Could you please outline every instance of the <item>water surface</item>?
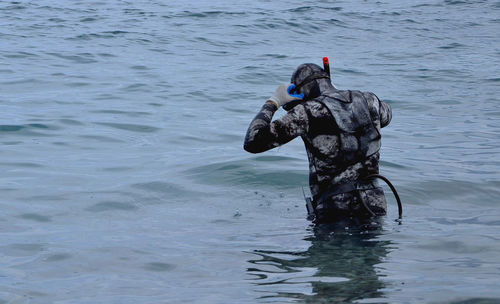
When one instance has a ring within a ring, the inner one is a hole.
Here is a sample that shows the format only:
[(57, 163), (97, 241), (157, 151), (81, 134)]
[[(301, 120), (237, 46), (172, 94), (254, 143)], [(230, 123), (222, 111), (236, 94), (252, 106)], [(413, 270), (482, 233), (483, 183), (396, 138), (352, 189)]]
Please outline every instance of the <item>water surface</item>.
[[(0, 303), (474, 303), (500, 303), (499, 210), (497, 206), (500, 186), (499, 131), (500, 4), (496, 1), (332, 1), (242, 1), (230, 5), (220, 0), (172, 3), (164, 1), (41, 1), (0, 2), (0, 164)], [(393, 121), (383, 132), (381, 171), (397, 185), (405, 207), (402, 225), (395, 221), (397, 209), (391, 196), (389, 214), (381, 223), (358, 227), (347, 224), (317, 231), (306, 219), (301, 187), (307, 185), (307, 160), (301, 140), (256, 156), (242, 150), (243, 137), (250, 120), (279, 83), (287, 83), (295, 67), (304, 62), (321, 63), (322, 56), (330, 56), (334, 82), (338, 87), (372, 91), (393, 107)]]

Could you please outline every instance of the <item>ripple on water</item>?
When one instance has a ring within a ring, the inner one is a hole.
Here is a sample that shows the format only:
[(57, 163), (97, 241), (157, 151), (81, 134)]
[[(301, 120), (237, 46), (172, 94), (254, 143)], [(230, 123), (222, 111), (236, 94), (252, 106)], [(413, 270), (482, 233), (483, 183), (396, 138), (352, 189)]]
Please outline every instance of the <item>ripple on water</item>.
[(67, 125), (76, 126), (80, 126), (85, 124), (77, 120), (69, 119), (59, 119), (58, 121), (63, 124)]
[(136, 84), (132, 84), (125, 87), (124, 90), (130, 92), (146, 92), (148, 93), (152, 91), (149, 85), (145, 83), (134, 83)]
[(35, 124), (11, 125), (0, 125), (0, 132), (6, 132), (2, 135), (6, 135), (10, 133), (17, 135), (25, 136), (51, 136), (51, 134), (46, 133), (42, 133), (42, 131), (53, 131), (61, 129), (60, 127), (53, 125), (43, 124), (37, 123)]
[(157, 131), (161, 129), (156, 127), (145, 125), (136, 124), (118, 123), (113, 123), (97, 122), (94, 124), (110, 127), (116, 129), (129, 131), (133, 132), (144, 133), (152, 133)]
[(41, 244), (33, 243), (15, 243), (17, 244), (13, 244), (2, 246), (0, 246), (0, 253), (1, 253), (7, 256), (16, 257), (20, 257), (31, 256), (36, 255), (40, 253), (44, 250), (45, 246)]
[(131, 111), (111, 110), (95, 110), (93, 111), (89, 111), (90, 113), (105, 114), (111, 114), (122, 115), (132, 117), (139, 117), (151, 115), (153, 114), (149, 112), (139, 111)]
[(142, 65), (136, 65), (129, 67), (134, 70), (150, 70), (150, 68), (146, 66)]
[(411, 170), (412, 168), (408, 166), (401, 165), (401, 164), (388, 161), (380, 161), (380, 167), (387, 167), (400, 169), (404, 169)]
[(113, 35), (105, 34), (89, 33), (91, 34), (80, 34), (74, 37), (68, 38), (66, 38), (66, 40), (71, 41), (89, 41), (95, 39), (109, 39), (113, 38)]
[[(496, 226), (500, 226), (500, 220), (493, 216), (487, 215), (480, 215), (471, 217), (459, 218), (445, 217), (447, 218), (441, 217), (433, 217), (426, 219), (433, 222), (444, 225), (479, 225)], [(494, 210), (492, 210), (491, 214), (494, 214)], [(487, 211), (485, 209), (485, 214)]]
[(52, 222), (51, 221), (51, 217), (42, 215), (35, 213), (25, 213), (18, 216), (20, 218), (37, 222), (42, 223)]
[(491, 82), (497, 83), (495, 82), (500, 82), (500, 77), (497, 77), (493, 78), (489, 78), (484, 81)]
[(46, 262), (58, 262), (70, 259), (71, 257), (72, 259), (72, 255), (67, 253), (58, 253), (56, 254), (52, 254), (47, 256), (44, 260)]
[(92, 84), (91, 83), (85, 82), (68, 82), (70, 83), (65, 83), (64, 86), (75, 88), (88, 86)]
[(459, 43), (453, 42), (455, 43), (451, 43), (443, 46), (437, 47), (441, 49), (447, 49), (445, 50), (451, 49), (455, 49), (459, 48), (466, 47), (465, 45)]
[(157, 262), (150, 262), (152, 263), (148, 263), (143, 266), (144, 269), (149, 271), (160, 272), (170, 271), (174, 269), (175, 267), (176, 266), (167, 263)]
[(124, 141), (119, 139), (107, 136), (97, 135), (80, 135), (79, 137), (81, 138), (93, 140), (100, 142), (107, 143), (123, 143)]
[(106, 167), (101, 169), (104, 171), (113, 172), (117, 172), (132, 171), (136, 169), (135, 167), (120, 166), (118, 167)]
[(192, 195), (198, 192), (189, 190), (187, 190), (182, 186), (171, 183), (160, 181), (152, 181), (150, 182), (133, 184), (132, 187), (150, 192), (161, 193), (170, 195), (174, 196), (183, 197), (187, 195)]
[(81, 19), (80, 18), (80, 22), (86, 23), (89, 22), (93, 22), (98, 20), (98, 18), (92, 17), (86, 17)]
[(39, 55), (32, 53), (21, 51), (19, 52), (3, 54), (2, 56), (8, 58), (15, 59), (22, 58), (39, 57)]
[(70, 61), (74, 63), (82, 64), (97, 63), (98, 61), (94, 59), (93, 60), (94, 55), (89, 53), (81, 53), (74, 55), (67, 55), (58, 53), (54, 53), (50, 52), (49, 53), (45, 53), (52, 56)]
[(103, 201), (85, 209), (86, 210), (92, 212), (96, 212), (117, 211), (133, 211), (138, 209), (139, 208), (135, 205), (131, 203), (112, 201)]
[(5, 163), (7, 162), (2, 162), (1, 164), (0, 162), (0, 166), (18, 167), (25, 168), (40, 168), (45, 167), (42, 165), (37, 163), (21, 162), (11, 162)]
[(475, 1), (471, 1), (455, 0), (446, 0), (443, 2), (447, 5), (456, 5), (471, 4), (475, 3)]
[[(284, 161), (291, 158), (281, 157), (264, 156), (259, 158), (257, 163), (250, 159), (215, 163), (190, 169), (186, 171), (187, 175), (205, 184), (228, 185), (234, 186), (271, 187), (274, 189), (287, 189), (296, 188), (307, 184), (307, 179), (308, 173), (306, 169), (300, 170), (292, 170), (288, 165), (279, 166), (279, 161), (267, 161), (270, 159), (280, 159)], [(258, 162), (265, 162), (265, 164), (257, 165)]]

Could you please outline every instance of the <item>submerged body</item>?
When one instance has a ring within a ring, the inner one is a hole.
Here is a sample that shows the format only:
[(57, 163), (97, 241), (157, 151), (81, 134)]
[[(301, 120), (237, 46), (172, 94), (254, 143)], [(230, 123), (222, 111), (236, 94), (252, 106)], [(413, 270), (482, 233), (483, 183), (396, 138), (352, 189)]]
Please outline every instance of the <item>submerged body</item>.
[[(320, 222), (332, 220), (337, 217), (353, 216), (360, 217), (367, 215), (366, 206), (377, 215), (382, 215), (386, 213), (386, 202), (382, 188), (378, 187), (377, 183), (364, 180), (368, 175), (379, 173), (379, 149), (375, 148), (371, 152), (360, 155), (354, 151), (363, 145), (363, 134), (352, 133), (354, 140), (355, 149), (346, 148), (345, 130), (342, 125), (352, 119), (354, 117), (340, 117), (332, 115), (330, 103), (356, 102), (367, 106), (367, 119), (372, 123), (370, 127), (378, 132), (378, 148), (380, 145), (380, 129), (388, 125), (392, 117), (391, 109), (389, 105), (379, 100), (374, 93), (353, 91), (341, 91), (330, 85), (322, 88), (319, 95), (312, 99), (303, 101), (294, 107), (282, 117), (272, 121), (273, 116), (278, 107), (271, 102), (266, 102), (251, 123), (247, 132), (244, 145), (245, 150), (252, 153), (260, 153), (284, 144), (300, 136), (304, 142), (309, 160), (309, 178), (310, 190), (316, 203), (316, 221)], [(351, 189), (354, 184), (356, 189)]]

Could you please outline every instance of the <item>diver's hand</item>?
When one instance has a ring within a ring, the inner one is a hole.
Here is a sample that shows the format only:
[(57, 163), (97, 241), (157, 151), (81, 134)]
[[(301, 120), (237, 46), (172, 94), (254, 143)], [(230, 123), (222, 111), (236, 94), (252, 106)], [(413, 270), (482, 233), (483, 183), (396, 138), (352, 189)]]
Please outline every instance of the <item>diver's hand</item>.
[(268, 101), (271, 101), (275, 103), (277, 107), (278, 108), (289, 102), (303, 99), (304, 94), (293, 94), (289, 92), (296, 86), (292, 84), (284, 85), (284, 84), (279, 86), (273, 96), (268, 99)]

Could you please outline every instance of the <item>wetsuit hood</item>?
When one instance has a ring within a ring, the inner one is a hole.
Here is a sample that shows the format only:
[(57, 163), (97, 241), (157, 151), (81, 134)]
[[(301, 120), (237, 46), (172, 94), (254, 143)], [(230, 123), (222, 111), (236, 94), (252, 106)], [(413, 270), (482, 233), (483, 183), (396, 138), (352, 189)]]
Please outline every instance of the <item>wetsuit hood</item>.
[(301, 101), (313, 99), (321, 95), (322, 91), (329, 89), (333, 87), (331, 83), (329, 74), (324, 69), (317, 65), (312, 63), (308, 63), (304, 64), (301, 64), (294, 72), (291, 78), (291, 83), (295, 85), (295, 88), (290, 92), (297, 94), (303, 93), (304, 95), (302, 100), (293, 101), (283, 105), (283, 108), (288, 111), (300, 103)]
[(298, 91), (304, 94), (304, 100), (310, 100), (315, 98), (321, 95), (322, 88), (323, 87), (319, 85), (326, 80), (329, 84), (330, 82), (328, 73), (324, 71), (324, 69), (317, 65), (312, 63), (308, 63), (299, 65), (294, 72), (291, 78), (291, 83), (295, 85)]

